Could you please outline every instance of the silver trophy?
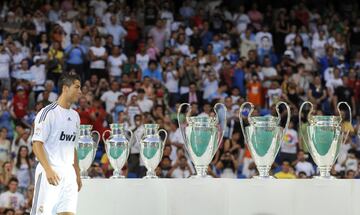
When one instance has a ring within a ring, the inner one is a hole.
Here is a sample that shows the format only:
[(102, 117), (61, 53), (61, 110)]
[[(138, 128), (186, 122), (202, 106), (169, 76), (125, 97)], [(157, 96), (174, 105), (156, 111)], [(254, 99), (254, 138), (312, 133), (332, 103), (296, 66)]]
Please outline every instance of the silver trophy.
[(341, 126), (342, 118), (340, 112), (340, 105), (342, 104), (346, 105), (349, 110), (350, 118), (350, 123), (352, 119), (351, 110), (349, 105), (345, 102), (338, 103), (337, 108), (340, 116), (315, 116), (311, 115), (313, 111), (313, 104), (309, 102), (304, 102), (301, 106), (299, 112), (299, 122), (301, 128), (301, 116), (303, 107), (308, 103), (311, 107), (311, 108), (307, 116), (307, 119), (309, 123), (306, 128), (308, 134), (304, 135), (301, 131), (300, 134), (303, 139), (308, 145), (309, 151), (320, 172), (320, 176), (313, 177), (320, 179), (332, 179), (336, 178), (330, 175), (330, 171), (338, 156), (341, 143), (345, 142), (349, 133), (349, 132), (346, 133), (341, 131)]
[[(105, 148), (106, 153), (110, 163), (114, 170), (113, 175), (110, 177), (115, 179), (120, 178), (126, 178), (119, 173), (125, 164), (128, 158), (130, 151), (133, 134), (131, 130), (125, 130), (124, 124), (115, 123), (110, 125), (111, 130), (107, 130), (104, 132), (102, 137), (104, 142)], [(111, 133), (107, 140), (105, 137), (106, 133)], [(128, 137), (126, 132), (131, 133)]]
[(90, 178), (88, 175), (87, 171), (91, 165), (95, 157), (98, 146), (98, 144), (100, 140), (100, 135), (98, 131), (91, 131), (92, 129), (92, 125), (80, 125), (80, 133), (77, 145), (76, 144), (77, 153), (79, 164), (81, 178), (85, 179), (89, 179)]
[[(226, 106), (220, 103), (215, 104), (214, 109), (216, 116), (190, 116), (191, 111), (190, 104), (184, 103), (180, 105), (178, 111), (179, 127), (185, 142), (185, 147), (195, 167), (196, 171), (196, 175), (192, 176), (192, 178), (205, 178), (210, 177), (207, 173), (208, 167), (219, 147), (221, 143), (223, 136), (224, 131), (226, 124)], [(188, 106), (188, 111), (186, 117), (186, 122), (180, 122), (180, 113), (183, 106)], [(222, 114), (220, 114), (220, 119), (217, 109), (218, 106), (223, 107), (219, 110), (222, 110)]]
[[(259, 173), (259, 176), (255, 176), (254, 178), (261, 179), (270, 179), (274, 178), (269, 173), (272, 165), (279, 151), (281, 143), (286, 132), (290, 121), (290, 109), (288, 105), (284, 102), (278, 102), (276, 105), (277, 117), (271, 116), (251, 116), (254, 109), (254, 105), (250, 102), (246, 102), (241, 105), (239, 112), (240, 123), (244, 138)], [(287, 109), (287, 119), (286, 124), (284, 129), (280, 125), (281, 118), (279, 108), (282, 103)], [(249, 125), (244, 129), (242, 113), (246, 105), (249, 105), (251, 108), (248, 114), (248, 119)]]
[[(144, 133), (140, 141), (140, 154), (141, 158), (144, 163), (146, 168), (147, 168), (147, 173), (145, 177), (143, 177), (149, 179), (154, 178), (158, 178), (156, 175), (155, 170), (158, 165), (162, 159), (163, 151), (167, 137), (167, 132), (163, 129), (159, 129), (159, 125), (157, 124), (144, 124)], [(166, 135), (165, 136), (163, 140), (161, 140), (159, 133), (162, 132)]]

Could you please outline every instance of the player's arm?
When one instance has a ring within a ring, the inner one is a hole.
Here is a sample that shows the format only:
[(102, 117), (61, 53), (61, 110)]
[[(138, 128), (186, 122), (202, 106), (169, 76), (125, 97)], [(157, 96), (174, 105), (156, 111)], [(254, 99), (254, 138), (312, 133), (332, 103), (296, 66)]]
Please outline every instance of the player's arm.
[(46, 151), (45, 153), (44, 145), (48, 139), (49, 136), (51, 132), (51, 113), (43, 114), (44, 109), (38, 113), (35, 119), (35, 123), (33, 137), (32, 136), (33, 146), (33, 151), (43, 168), (44, 168), (46, 175), (49, 184), (57, 186), (58, 185), (60, 180), (58, 175), (57, 174), (52, 168), (47, 158)]
[[(80, 171), (78, 157), (76, 148), (74, 148), (74, 164), (73, 164), (76, 175), (78, 187), (78, 191), (80, 191), (82, 186), (82, 182), (80, 176)], [(76, 144), (78, 144), (79, 137), (80, 135), (80, 131), (78, 128), (75, 143)], [(80, 118), (78, 114), (77, 113), (78, 118), (77, 119), (77, 126), (79, 129), (80, 125)]]
[(82, 186), (82, 182), (80, 176), (80, 170), (78, 162), (77, 150), (75, 148), (74, 151), (74, 166), (73, 164), (76, 174), (77, 177), (78, 191), (80, 191)]
[(59, 177), (54, 171), (50, 165), (47, 159), (45, 151), (43, 146), (43, 142), (39, 141), (33, 141), (33, 151), (39, 161), (44, 169), (49, 183), (56, 186), (59, 182), (60, 181)]

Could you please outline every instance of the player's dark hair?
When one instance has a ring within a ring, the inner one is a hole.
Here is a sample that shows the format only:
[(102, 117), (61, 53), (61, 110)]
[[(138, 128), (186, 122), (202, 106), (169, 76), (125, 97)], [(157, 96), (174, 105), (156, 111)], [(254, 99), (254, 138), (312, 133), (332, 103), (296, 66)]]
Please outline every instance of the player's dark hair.
[(81, 79), (79, 75), (75, 73), (63, 73), (59, 79), (58, 83), (58, 87), (59, 95), (63, 94), (62, 93), (62, 90), (63, 86), (67, 86), (69, 87), (77, 80), (81, 82)]

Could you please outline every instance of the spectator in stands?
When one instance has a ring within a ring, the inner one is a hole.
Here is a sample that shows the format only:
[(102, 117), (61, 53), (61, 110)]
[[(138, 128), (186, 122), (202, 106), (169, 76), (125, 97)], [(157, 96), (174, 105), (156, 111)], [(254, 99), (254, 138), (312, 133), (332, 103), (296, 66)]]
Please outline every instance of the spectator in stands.
[(32, 173), (33, 175), (32, 169), (33, 169), (32, 165), (33, 161), (30, 160), (29, 154), (29, 150), (27, 146), (21, 145), (23, 146), (20, 146), (17, 153), (17, 158), (16, 156), (13, 169), (13, 173), (18, 179), (19, 180), (18, 189), (20, 193), (25, 194), (28, 187), (32, 184), (33, 184), (34, 179)]
[(10, 88), (11, 84), (10, 79), (10, 66), (12, 59), (12, 58), (9, 52), (5, 48), (3, 43), (1, 43), (0, 46), (0, 74), (1, 88), (11, 89)]
[(90, 73), (93, 74), (97, 75), (98, 78), (107, 78), (108, 76), (106, 69), (105, 71), (106, 66), (106, 62), (108, 57), (108, 53), (107, 53), (105, 48), (101, 45), (101, 38), (102, 37), (99, 36), (95, 37), (95, 43), (94, 45), (90, 47), (89, 53), (90, 65)]
[(290, 164), (295, 161), (297, 157), (298, 139), (298, 133), (294, 128), (294, 124), (295, 123), (291, 122), (289, 123), (289, 127), (285, 134), (282, 143), (281, 141), (280, 155), (279, 153), (280, 160), (281, 162), (285, 160), (289, 161), (291, 163)]
[(142, 73), (142, 79), (146, 78), (144, 77), (149, 77), (150, 79), (156, 83), (157, 82), (162, 82), (163, 80), (163, 78), (160, 70), (159, 69), (157, 62), (154, 60), (150, 60), (148, 64), (148, 66)]
[(309, 162), (305, 160), (305, 156), (304, 151), (300, 150), (299, 151), (297, 154), (297, 158), (293, 163), (292, 161), (292, 166), (296, 167), (295, 168), (296, 173), (298, 177), (302, 177), (299, 175), (302, 173), (304, 173), (306, 177), (310, 177), (314, 175), (315, 173), (315, 171), (313, 165)]
[(191, 176), (192, 175), (192, 171), (187, 161), (187, 158), (184, 156), (180, 157), (179, 157), (176, 162), (172, 167), (167, 174), (168, 177), (175, 178), (187, 178)]
[(1, 194), (0, 195), (0, 211), (3, 212), (7, 209), (11, 208), (15, 210), (17, 213), (21, 213), (22, 212), (24, 208), (26, 203), (23, 194), (17, 192), (18, 185), (18, 181), (16, 178), (12, 178), (9, 180), (8, 187), (8, 191)]
[(73, 34), (71, 37), (71, 44), (68, 45), (65, 49), (65, 56), (64, 56), (66, 60), (66, 70), (69, 71), (73, 70), (82, 77), (84, 77), (85, 72), (84, 68), (84, 64), (86, 59), (86, 51), (84, 47), (80, 44), (80, 36), (77, 34)]
[(291, 166), (290, 165), (289, 161), (286, 161), (286, 160), (282, 162), (282, 170), (274, 175), (278, 179), (295, 179), (296, 177)]
[(119, 46), (123, 44), (123, 38), (127, 35), (127, 31), (117, 22), (117, 18), (115, 15), (111, 15), (110, 20), (110, 22), (107, 26), (106, 24), (106, 29), (109, 34), (112, 35), (113, 39), (113, 43), (115, 46)]
[(100, 99), (104, 102), (105, 102), (106, 111), (107, 113), (111, 113), (111, 110), (115, 107), (115, 103), (117, 102), (119, 96), (123, 94), (119, 91), (119, 84), (117, 81), (113, 81), (112, 83), (111, 81), (111, 86), (110, 90), (109, 90), (102, 94)]

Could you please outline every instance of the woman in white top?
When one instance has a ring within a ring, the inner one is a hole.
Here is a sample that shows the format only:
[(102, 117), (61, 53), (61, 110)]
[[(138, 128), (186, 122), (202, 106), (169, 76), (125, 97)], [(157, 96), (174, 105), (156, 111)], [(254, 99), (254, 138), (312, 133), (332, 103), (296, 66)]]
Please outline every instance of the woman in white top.
[(33, 183), (32, 169), (31, 162), (29, 156), (29, 151), (27, 147), (28, 146), (20, 146), (19, 150), (18, 151), (18, 155), (16, 158), (14, 163), (13, 174), (16, 175), (19, 181), (19, 185), (18, 186), (21, 193), (24, 194), (27, 189), (28, 186)]
[(107, 74), (105, 69), (106, 67), (106, 62), (108, 55), (105, 48), (101, 45), (101, 37), (99, 36), (98, 35), (95, 39), (95, 46), (90, 47), (89, 53), (90, 65), (91, 74), (96, 74), (99, 79), (103, 78), (107, 78)]
[(110, 76), (111, 80), (113, 80), (120, 81), (123, 67), (125, 63), (126, 63), (128, 59), (127, 59), (126, 55), (122, 54), (121, 51), (120, 47), (116, 46), (115, 45), (112, 49), (112, 53), (108, 58), (107, 60), (108, 64), (108, 69)]

